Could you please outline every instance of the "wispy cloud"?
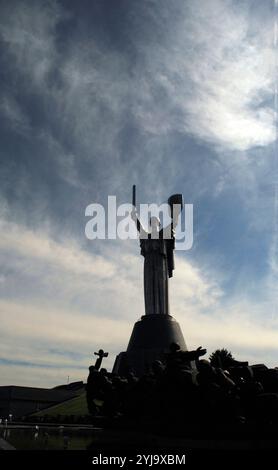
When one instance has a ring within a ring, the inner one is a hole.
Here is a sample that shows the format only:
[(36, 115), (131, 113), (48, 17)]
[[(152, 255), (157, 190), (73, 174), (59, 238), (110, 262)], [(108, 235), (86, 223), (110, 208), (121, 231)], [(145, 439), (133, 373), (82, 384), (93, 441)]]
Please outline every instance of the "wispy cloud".
[(4, 95), (0, 101), (0, 112), (5, 119), (9, 122), (14, 131), (27, 135), (28, 135), (30, 131), (30, 124), (27, 116), (22, 110), (17, 102), (12, 96)]
[[(2, 215), (0, 249), (2, 272), (0, 280), (2, 331), (1, 354), (4, 359), (2, 381), (37, 384), (60, 383), (64, 368), (72, 364), (75, 378), (84, 378), (78, 367), (85, 367), (94, 347), (105, 346), (112, 354), (106, 363), (111, 367), (115, 353), (125, 348), (133, 322), (143, 314), (142, 262), (135, 244), (106, 243), (86, 244), (84, 237), (84, 208), (93, 200), (100, 202), (113, 193), (124, 199), (129, 196), (130, 182), (139, 182), (142, 201), (165, 199), (168, 191), (186, 191), (187, 202), (194, 202), (194, 248), (187, 258), (177, 255), (177, 265), (170, 292), (172, 314), (181, 322), (189, 346), (229, 347), (243, 359), (259, 357), (276, 365), (277, 324), (274, 317), (268, 314), (271, 303), (276, 302), (274, 248), (269, 246), (273, 209), (273, 150), (275, 113), (272, 106), (275, 80), (274, 63), (272, 2), (242, 2), (226, 0), (166, 1), (119, 2), (113, 13), (113, 25), (109, 25), (106, 2), (89, 2), (85, 14), (80, 6), (57, 1), (15, 1), (1, 4), (0, 28), (4, 79), (0, 94), (1, 117), (5, 119), (6, 135), (0, 152), (6, 165), (1, 187), (4, 211)], [(269, 258), (268, 272), (259, 276), (254, 268), (254, 257), (264, 268)], [(234, 288), (229, 291), (227, 277), (234, 278)], [(79, 351), (80, 357), (72, 357), (71, 350)]]
[[(218, 146), (223, 149), (243, 150), (257, 146), (263, 146), (273, 142), (275, 135), (275, 115), (270, 100), (273, 95), (275, 75), (272, 29), (273, 18), (269, 15), (263, 28), (250, 17), (250, 12), (242, 4), (223, 0), (198, 1), (191, 1), (172, 4), (162, 4), (159, 11), (155, 10), (152, 19), (148, 18), (144, 27), (165, 33), (161, 41), (154, 41), (154, 36), (148, 31), (142, 46), (147, 73), (152, 77), (153, 81), (142, 80), (139, 84), (138, 106), (135, 110), (146, 130), (158, 133), (166, 132), (172, 127)], [(161, 91), (158, 101), (153, 92), (155, 88)], [(172, 21), (164, 23), (168, 13)], [(135, 41), (139, 40), (136, 34)]]
[[(29, 81), (29, 87), (36, 85), (41, 86), (47, 79), (55, 58), (56, 54), (55, 40), (57, 23), (65, 17), (65, 11), (62, 10), (57, 2), (46, 1), (41, 4), (32, 0), (24, 3), (18, 1), (14, 1), (1, 5), (1, 28), (0, 30), (2, 39), (10, 56), (11, 62), (22, 72), (28, 80), (32, 75), (32, 86)], [(24, 85), (28, 86), (28, 82)]]
[[(75, 30), (69, 49), (61, 55), (57, 42), (57, 29), (59, 22), (69, 19), (70, 15), (55, 2), (45, 2), (43, 9), (35, 2), (23, 5), (15, 2), (4, 9), (1, 32), (17, 71), (28, 79), (54, 107), (60, 113), (60, 127), (71, 131), (79, 143), (88, 150), (94, 138), (94, 148), (100, 142), (99, 150), (102, 155), (109, 140), (110, 150), (123, 123), (127, 107), (138, 125), (150, 133), (161, 134), (175, 129), (226, 149), (245, 150), (252, 147), (269, 145), (275, 139), (274, 112), (269, 101), (274, 92), (274, 59), (272, 17), (266, 16), (264, 28), (250, 18), (250, 12), (244, 6), (228, 0), (215, 0), (190, 2), (162, 3), (158, 9), (153, 2), (130, 6), (130, 21), (143, 19), (143, 9), (147, 9), (139, 30), (130, 32), (130, 39), (138, 53), (131, 74), (128, 58), (123, 51), (110, 49), (93, 38), (79, 39)], [(99, 124), (105, 106), (108, 112), (104, 130)], [(60, 87), (51, 78), (51, 72), (60, 78)], [(154, 40), (164, 32), (162, 41)], [(170, 20), (165, 24), (167, 15)]]

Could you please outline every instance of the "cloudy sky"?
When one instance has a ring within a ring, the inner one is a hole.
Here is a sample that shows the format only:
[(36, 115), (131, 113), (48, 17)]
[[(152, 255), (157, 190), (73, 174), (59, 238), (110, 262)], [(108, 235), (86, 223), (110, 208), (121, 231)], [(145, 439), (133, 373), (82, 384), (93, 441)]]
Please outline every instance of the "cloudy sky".
[(94, 202), (106, 205), (108, 195), (116, 195), (119, 203), (130, 202), (132, 183), (137, 185), (139, 202), (163, 202), (173, 193), (182, 192), (186, 202), (194, 205), (194, 244), (191, 250), (176, 252), (176, 269), (170, 283), (171, 312), (181, 325), (189, 349), (202, 345), (210, 351), (226, 346), (238, 359), (278, 366), (278, 308), (277, 213), (278, 207), (276, 141), (277, 67), (277, 2), (273, 0), (82, 0), (1, 0), (0, 5), (0, 159), (1, 163), (0, 206), (0, 290), (0, 384), (52, 386), (75, 380), (85, 380), (93, 352), (101, 346), (111, 353), (105, 364), (110, 369), (117, 353), (125, 349), (134, 323), (143, 313), (142, 259), (137, 240), (87, 240), (84, 233), (86, 205)]

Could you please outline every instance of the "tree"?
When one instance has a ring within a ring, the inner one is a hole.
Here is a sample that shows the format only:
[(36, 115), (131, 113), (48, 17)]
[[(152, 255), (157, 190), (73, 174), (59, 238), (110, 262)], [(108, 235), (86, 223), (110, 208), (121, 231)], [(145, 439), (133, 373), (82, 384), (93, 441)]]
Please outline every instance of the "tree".
[(218, 349), (213, 352), (210, 356), (209, 358), (210, 362), (213, 367), (219, 367), (223, 369), (225, 369), (233, 365), (233, 364), (235, 360), (231, 352), (224, 348), (220, 349)]

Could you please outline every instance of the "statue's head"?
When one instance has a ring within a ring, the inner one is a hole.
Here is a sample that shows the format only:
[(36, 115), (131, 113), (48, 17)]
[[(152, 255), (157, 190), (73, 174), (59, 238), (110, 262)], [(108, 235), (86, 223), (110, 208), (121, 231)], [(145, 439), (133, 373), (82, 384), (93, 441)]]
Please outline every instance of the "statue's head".
[(154, 216), (150, 217), (149, 224), (150, 222), (150, 228), (152, 232), (156, 232), (159, 231), (160, 227), (160, 219), (158, 217)]

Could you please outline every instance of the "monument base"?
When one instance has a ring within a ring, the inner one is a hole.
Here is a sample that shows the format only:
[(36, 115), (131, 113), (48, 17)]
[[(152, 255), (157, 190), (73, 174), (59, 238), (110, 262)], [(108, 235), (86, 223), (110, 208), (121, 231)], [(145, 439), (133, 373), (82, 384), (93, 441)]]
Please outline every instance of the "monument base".
[(126, 352), (121, 352), (116, 358), (112, 372), (120, 375), (124, 375), (131, 371), (140, 376), (149, 371), (152, 364), (155, 360), (161, 360), (169, 350), (170, 344), (174, 342), (179, 344), (182, 350), (187, 351), (187, 349), (181, 329), (177, 321), (170, 315), (146, 315), (142, 316), (140, 320), (135, 323)]

